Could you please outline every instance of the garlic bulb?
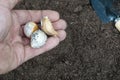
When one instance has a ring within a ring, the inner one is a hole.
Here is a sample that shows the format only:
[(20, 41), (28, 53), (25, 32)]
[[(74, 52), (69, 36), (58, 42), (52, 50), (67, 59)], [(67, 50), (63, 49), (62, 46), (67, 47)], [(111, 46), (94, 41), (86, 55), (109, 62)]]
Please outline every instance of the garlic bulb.
[(24, 34), (29, 38), (30, 38), (32, 33), (39, 29), (39, 28), (36, 23), (32, 22), (28, 22), (24, 27)]
[(34, 32), (33, 33), (31, 36), (31, 47), (34, 48), (39, 48), (44, 45), (45, 45), (45, 44), (47, 40), (47, 36), (43, 31), (39, 30), (38, 30)]
[(120, 20), (116, 20), (115, 26), (120, 32)]
[(58, 34), (57, 31), (55, 31), (51, 22), (47, 16), (45, 16), (41, 21), (41, 27), (44, 32), (48, 35), (55, 36)]

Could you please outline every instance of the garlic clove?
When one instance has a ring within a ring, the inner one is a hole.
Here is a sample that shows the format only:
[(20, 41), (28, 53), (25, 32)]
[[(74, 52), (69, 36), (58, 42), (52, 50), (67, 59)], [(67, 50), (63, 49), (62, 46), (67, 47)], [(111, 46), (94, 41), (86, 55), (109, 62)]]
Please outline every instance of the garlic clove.
[(28, 22), (24, 27), (24, 34), (29, 38), (30, 38), (32, 33), (39, 29), (38, 25), (36, 23), (32, 22)]
[(56, 36), (58, 35), (57, 31), (55, 31), (51, 22), (47, 16), (45, 16), (41, 21), (41, 27), (42, 29), (47, 35)]
[(115, 26), (120, 32), (120, 20), (118, 20), (117, 22), (116, 20)]
[(38, 30), (34, 32), (33, 33), (31, 36), (31, 47), (34, 48), (39, 48), (44, 45), (45, 45), (45, 44), (47, 40), (47, 36), (43, 31), (39, 30)]

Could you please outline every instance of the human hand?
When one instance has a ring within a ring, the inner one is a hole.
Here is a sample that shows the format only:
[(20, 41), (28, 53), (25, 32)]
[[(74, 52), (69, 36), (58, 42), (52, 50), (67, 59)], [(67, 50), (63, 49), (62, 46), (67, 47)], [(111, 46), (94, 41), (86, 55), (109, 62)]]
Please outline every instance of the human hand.
[[(59, 18), (59, 13), (55, 12), (56, 11), (46, 10), (40, 11), (22, 10), (13, 10), (13, 8), (18, 2), (18, 0), (0, 0), (0, 26), (1, 24), (0, 33), (0, 74), (3, 74), (12, 70), (16, 68), (23, 63), (28, 60), (45, 52), (52, 49), (59, 44), (60, 41), (64, 40), (66, 36), (66, 32), (64, 31), (66, 27), (66, 22), (63, 20)], [(54, 27), (58, 32), (58, 37), (52, 37), (48, 38), (47, 43), (42, 47), (38, 49), (34, 49), (30, 47), (29, 42), (29, 41), (25, 36), (23, 32), (23, 28), (24, 24), (25, 24), (30, 21), (39, 22), (40, 20), (43, 16), (48, 16), (52, 22)]]

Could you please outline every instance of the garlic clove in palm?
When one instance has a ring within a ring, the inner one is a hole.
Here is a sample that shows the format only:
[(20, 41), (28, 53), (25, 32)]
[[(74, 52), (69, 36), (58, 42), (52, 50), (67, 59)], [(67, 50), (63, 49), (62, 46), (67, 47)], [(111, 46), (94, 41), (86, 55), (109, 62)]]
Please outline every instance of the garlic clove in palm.
[(47, 36), (43, 31), (39, 30), (38, 30), (34, 32), (33, 33), (31, 36), (31, 47), (34, 48), (39, 48), (44, 45), (45, 45), (45, 44), (47, 40)]
[(42, 29), (47, 35), (56, 36), (58, 35), (57, 31), (54, 30), (56, 29), (54, 29), (52, 24), (48, 17), (46, 15), (41, 21), (41, 27)]
[(24, 27), (24, 34), (29, 38), (30, 38), (32, 33), (39, 29), (39, 28), (36, 23), (32, 22), (28, 22)]
[(116, 21), (115, 26), (118, 30), (119, 32), (120, 30), (120, 18), (116, 19), (115, 23)]

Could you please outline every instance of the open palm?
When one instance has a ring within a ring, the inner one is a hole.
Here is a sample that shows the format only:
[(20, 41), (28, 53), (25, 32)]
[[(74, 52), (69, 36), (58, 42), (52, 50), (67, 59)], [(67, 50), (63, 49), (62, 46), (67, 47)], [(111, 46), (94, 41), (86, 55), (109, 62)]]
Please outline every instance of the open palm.
[[(0, 74), (2, 74), (10, 71), (14, 69), (20, 65), (24, 62), (32, 58), (49, 50), (53, 48), (58, 45), (60, 41), (64, 40), (66, 36), (66, 32), (64, 30), (66, 27), (66, 22), (64, 20), (60, 19), (59, 18), (59, 14), (57, 12), (49, 10), (38, 11), (24, 10), (12, 10), (12, 9), (18, 1), (16, 0), (0, 0), (0, 26), (1, 24), (0, 33)], [(53, 23), (54, 28), (58, 31), (59, 34), (58, 37), (51, 37), (48, 39), (46, 44), (42, 47), (38, 49), (34, 49), (30, 47), (29, 43), (29, 39), (26, 38), (23, 32), (23, 30), (24, 24), (25, 24), (30, 21), (33, 21), (37, 23), (41, 21), (39, 20), (44, 16), (48, 16)]]

